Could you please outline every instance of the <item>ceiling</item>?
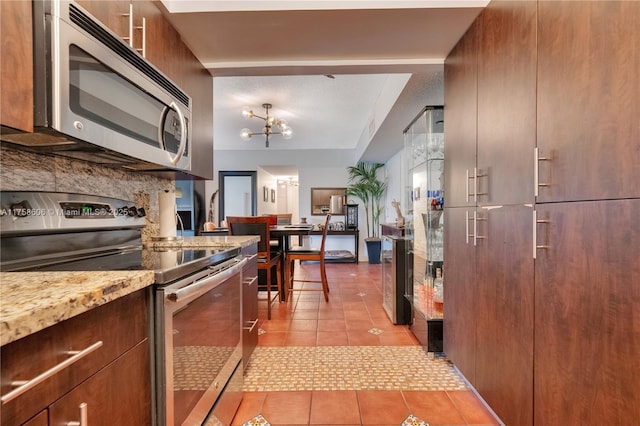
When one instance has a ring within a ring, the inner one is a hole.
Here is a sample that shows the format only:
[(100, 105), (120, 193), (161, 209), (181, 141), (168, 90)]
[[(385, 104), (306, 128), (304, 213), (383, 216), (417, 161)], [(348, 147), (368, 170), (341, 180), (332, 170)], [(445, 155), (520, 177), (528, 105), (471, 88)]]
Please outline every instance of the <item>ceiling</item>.
[(393, 0), (389, 1), (341, 0), (240, 1), (162, 0), (169, 12), (167, 16), (186, 43), (214, 77), (214, 145), (216, 150), (265, 150), (264, 136), (256, 135), (248, 142), (240, 138), (240, 129), (246, 128), (260, 132), (264, 123), (256, 118), (245, 120), (241, 114), (243, 106), (250, 106), (256, 115), (263, 115), (262, 103), (272, 103), (274, 116), (287, 120), (294, 131), (293, 139), (285, 140), (277, 135), (270, 138), (270, 150), (287, 149), (337, 149), (354, 150), (357, 160), (385, 161), (402, 147), (402, 131), (424, 105), (442, 103), (442, 75), (444, 58), (489, 0)]

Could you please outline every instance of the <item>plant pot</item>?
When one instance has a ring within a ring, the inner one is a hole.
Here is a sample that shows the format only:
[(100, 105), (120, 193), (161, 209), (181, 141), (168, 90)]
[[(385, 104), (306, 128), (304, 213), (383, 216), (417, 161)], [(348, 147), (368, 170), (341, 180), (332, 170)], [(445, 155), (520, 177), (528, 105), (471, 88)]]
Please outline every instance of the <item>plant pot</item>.
[(369, 264), (380, 264), (381, 260), (381, 239), (370, 239), (365, 241), (367, 247), (368, 261)]

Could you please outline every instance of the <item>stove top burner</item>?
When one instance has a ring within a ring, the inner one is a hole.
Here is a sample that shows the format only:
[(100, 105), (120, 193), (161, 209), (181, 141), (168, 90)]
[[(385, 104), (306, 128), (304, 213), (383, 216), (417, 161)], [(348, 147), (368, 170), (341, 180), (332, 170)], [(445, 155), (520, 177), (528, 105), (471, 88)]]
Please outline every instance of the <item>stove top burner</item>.
[(153, 270), (155, 274), (155, 284), (166, 284), (189, 275), (202, 269), (221, 263), (238, 255), (241, 249), (185, 249), (157, 250), (142, 248), (137, 248), (93, 256), (81, 259), (39, 265), (17, 266), (5, 270), (16, 271), (94, 271), (117, 270)]

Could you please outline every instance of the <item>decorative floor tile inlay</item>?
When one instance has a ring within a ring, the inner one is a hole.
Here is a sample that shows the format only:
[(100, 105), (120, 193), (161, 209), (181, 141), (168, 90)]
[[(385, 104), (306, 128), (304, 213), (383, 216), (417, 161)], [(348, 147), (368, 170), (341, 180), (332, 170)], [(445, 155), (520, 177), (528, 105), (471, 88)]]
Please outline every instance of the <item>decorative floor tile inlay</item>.
[(244, 423), (243, 426), (270, 426), (270, 423), (260, 414), (255, 417)]
[(409, 415), (403, 422), (401, 426), (429, 426), (429, 424), (423, 420), (418, 418), (417, 417), (413, 415)]
[(466, 384), (458, 374), (449, 360), (443, 357), (435, 357), (420, 346), (320, 346), (316, 347), (256, 347), (245, 373), (244, 390), (248, 392), (255, 391), (268, 392), (272, 391), (341, 390), (408, 390), (433, 391), (466, 390)]
[(380, 329), (376, 328), (372, 328), (368, 330), (369, 333), (375, 335), (380, 335), (385, 332), (384, 331)]
[(258, 331), (258, 335), (262, 335), (266, 333), (266, 330), (265, 330), (261, 328), (259, 328)]
[(362, 292), (358, 293), (357, 294), (357, 295), (363, 297), (367, 295), (366, 293)]

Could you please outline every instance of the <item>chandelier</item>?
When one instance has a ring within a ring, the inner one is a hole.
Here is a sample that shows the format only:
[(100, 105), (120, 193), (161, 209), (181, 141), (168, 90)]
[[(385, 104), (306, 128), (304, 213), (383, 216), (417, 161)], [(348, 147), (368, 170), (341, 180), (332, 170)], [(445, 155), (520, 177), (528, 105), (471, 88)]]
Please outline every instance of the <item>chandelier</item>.
[(269, 111), (273, 106), (267, 102), (261, 105), (266, 111), (264, 117), (257, 115), (248, 107), (244, 107), (242, 113), (246, 120), (253, 117), (261, 119), (265, 121), (265, 126), (261, 132), (254, 132), (247, 128), (241, 129), (241, 136), (243, 140), (249, 140), (253, 135), (258, 134), (265, 135), (265, 139), (266, 147), (269, 148), (269, 136), (276, 134), (280, 135), (286, 139), (290, 139), (293, 133), (292, 129), (287, 124), (285, 120), (278, 119), (269, 115)]

